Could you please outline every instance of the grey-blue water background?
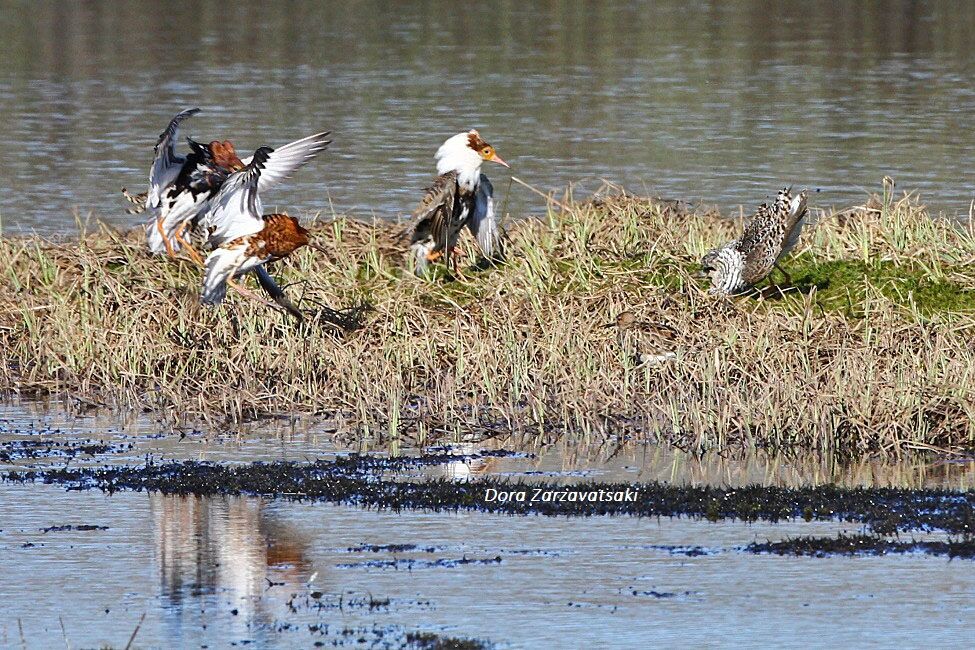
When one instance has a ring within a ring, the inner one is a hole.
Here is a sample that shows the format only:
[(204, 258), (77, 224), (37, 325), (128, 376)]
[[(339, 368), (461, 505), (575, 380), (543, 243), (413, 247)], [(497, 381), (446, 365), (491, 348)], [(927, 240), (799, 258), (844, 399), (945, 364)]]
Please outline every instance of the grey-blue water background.
[[(607, 179), (637, 191), (717, 205), (724, 210), (751, 209), (780, 185), (791, 183), (820, 190), (813, 202), (820, 206), (856, 204), (888, 174), (938, 211), (966, 215), (973, 191), (968, 180), (975, 161), (975, 93), (973, 89), (975, 4), (966, 2), (652, 2), (388, 2), (343, 0), (319, 3), (84, 2), (0, 4), (0, 145), (0, 217), (5, 231), (74, 232), (76, 219), (92, 216), (120, 225), (136, 223), (123, 210), (119, 188), (142, 189), (155, 138), (178, 108), (200, 105), (205, 111), (186, 124), (185, 135), (234, 140), (242, 150), (281, 144), (326, 127), (335, 133), (331, 150), (265, 203), (303, 217), (322, 210), (393, 219), (408, 213), (433, 174), (432, 154), (447, 135), (475, 126), (513, 165), (515, 175), (546, 191), (579, 181), (581, 195)], [(538, 197), (515, 185), (508, 208), (516, 214), (544, 209)], [(509, 188), (504, 169), (489, 169), (501, 194)]]
[[(677, 518), (507, 516), (480, 512), (392, 511), (260, 497), (185, 497), (155, 493), (71, 491), (57, 485), (0, 483), (0, 648), (124, 647), (144, 613), (134, 648), (204, 647), (398, 647), (409, 632), (482, 639), (513, 648), (586, 647), (963, 647), (969, 644), (975, 608), (975, 562), (920, 555), (825, 558), (758, 556), (740, 551), (745, 544), (798, 536), (861, 532), (861, 526), (836, 522), (711, 522)], [(971, 488), (975, 480), (973, 463), (905, 458), (897, 464), (866, 460), (844, 466), (756, 456), (737, 460), (711, 455), (699, 458), (670, 449), (574, 444), (568, 441), (530, 456), (460, 460), (403, 473), (395, 478), (469, 480), (493, 475), (518, 480), (671, 481), (680, 484), (854, 485)], [(257, 423), (238, 434), (166, 433), (148, 416), (116, 421), (111, 414), (70, 417), (53, 405), (0, 404), (0, 450), (12, 451), (13, 458), (0, 457), (0, 470), (154, 463), (181, 458), (222, 462), (329, 459), (342, 452), (325, 426)], [(469, 455), (482, 447), (458, 444), (452, 453)]]

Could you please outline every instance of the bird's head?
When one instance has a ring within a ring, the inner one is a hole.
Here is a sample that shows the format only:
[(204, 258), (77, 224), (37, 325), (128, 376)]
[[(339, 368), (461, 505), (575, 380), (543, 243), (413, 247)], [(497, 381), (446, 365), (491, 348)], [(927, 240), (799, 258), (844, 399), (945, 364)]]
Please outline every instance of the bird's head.
[(717, 268), (718, 264), (719, 253), (718, 249), (714, 249), (705, 254), (702, 258), (701, 263), (701, 269), (696, 276), (700, 277), (710, 277)]
[(284, 213), (275, 213), (263, 216), (265, 238), (271, 242), (271, 248), (276, 256), (284, 257), (300, 247), (310, 244), (310, 234), (308, 230), (302, 227), (297, 219)]
[(510, 169), (509, 164), (500, 157), (493, 146), (483, 140), (478, 131), (473, 129), (469, 131), (460, 133), (446, 140), (438, 150), (436, 156), (438, 173), (442, 174), (451, 171), (461, 172), (478, 170), (484, 161), (494, 162)]
[(235, 172), (244, 168), (244, 165), (236, 152), (233, 144), (229, 141), (218, 141), (214, 140), (209, 145), (210, 151), (214, 161), (218, 166), (228, 171)]
[(511, 166), (503, 160), (497, 153), (493, 146), (483, 140), (477, 130), (472, 130), (467, 133), (467, 146), (478, 154), (482, 160), (498, 163), (507, 168)]

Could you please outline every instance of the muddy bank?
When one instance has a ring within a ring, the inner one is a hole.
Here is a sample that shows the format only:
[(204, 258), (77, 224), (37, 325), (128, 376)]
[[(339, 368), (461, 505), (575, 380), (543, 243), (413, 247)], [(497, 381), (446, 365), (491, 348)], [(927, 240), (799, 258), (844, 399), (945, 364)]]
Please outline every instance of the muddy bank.
[(574, 516), (627, 515), (642, 517), (690, 517), (710, 520), (777, 521), (793, 519), (843, 521), (862, 525), (877, 534), (888, 535), (906, 531), (941, 531), (962, 536), (975, 533), (975, 491), (917, 490), (890, 488), (847, 488), (832, 486), (795, 488), (752, 486), (737, 488), (674, 485), (665, 483), (624, 483), (585, 481), (566, 483), (488, 478), (464, 483), (445, 479), (418, 480), (397, 474), (416, 467), (464, 460), (466, 456), (438, 454), (431, 456), (396, 458), (351, 455), (334, 461), (221, 464), (194, 461), (159, 463), (109, 468), (60, 468), (2, 473), (2, 481), (58, 484), (69, 490), (99, 490), (109, 493), (128, 490), (202, 496), (245, 495), (339, 503), (369, 507), (436, 511), (469, 510), (504, 513)]

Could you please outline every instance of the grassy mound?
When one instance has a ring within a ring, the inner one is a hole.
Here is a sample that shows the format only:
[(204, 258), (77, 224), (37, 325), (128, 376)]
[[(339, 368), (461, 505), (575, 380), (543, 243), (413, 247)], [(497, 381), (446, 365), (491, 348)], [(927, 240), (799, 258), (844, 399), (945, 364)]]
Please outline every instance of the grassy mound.
[[(860, 208), (822, 215), (784, 265), (795, 285), (730, 299), (707, 296), (705, 281), (693, 277), (703, 252), (740, 232), (741, 222), (690, 211), (682, 204), (619, 195), (557, 205), (545, 217), (510, 222), (507, 265), (476, 271), (471, 251), (462, 278), (419, 280), (403, 269), (405, 251), (390, 224), (338, 219), (315, 226), (316, 242), (333, 253), (305, 250), (271, 269), (304, 308), (369, 306), (360, 329), (346, 331), (321, 323), (299, 328), (286, 317), (233, 294), (219, 311), (197, 305), (200, 272), (191, 265), (148, 256), (138, 232), (122, 234), (105, 227), (74, 242), (53, 242), (34, 237), (0, 238), (0, 391), (65, 394), (118, 408), (152, 409), (216, 424), (267, 415), (300, 412), (347, 419), (367, 432), (409, 442), (517, 432), (547, 440), (567, 433), (668, 442), (692, 450), (753, 446), (847, 453), (971, 445), (975, 364), (975, 233), (929, 213), (913, 199), (875, 198)], [(625, 329), (608, 325), (623, 311), (633, 316)]]

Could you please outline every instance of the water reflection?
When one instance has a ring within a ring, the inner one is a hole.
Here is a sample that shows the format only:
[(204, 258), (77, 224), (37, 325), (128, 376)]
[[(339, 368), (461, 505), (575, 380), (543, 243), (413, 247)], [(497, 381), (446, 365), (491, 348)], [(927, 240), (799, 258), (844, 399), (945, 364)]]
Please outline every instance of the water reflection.
[[(488, 639), (521, 647), (560, 647), (567, 640), (590, 647), (646, 647), (648, 641), (666, 647), (711, 646), (717, 637), (731, 647), (780, 646), (783, 638), (817, 638), (824, 647), (966, 645), (963, 621), (971, 620), (975, 571), (970, 561), (918, 556), (867, 558), (801, 558), (754, 556), (735, 550), (753, 541), (804, 535), (834, 535), (850, 526), (833, 522), (742, 523), (623, 517), (519, 517), (469, 512), (443, 513), (378, 511), (331, 505), (248, 499), (201, 500), (130, 493), (66, 492), (57, 486), (0, 484), (0, 601), (4, 602), (0, 647), (94, 647), (124, 647), (136, 623), (145, 612), (136, 647), (311, 647), (317, 642), (349, 646), (401, 647), (403, 630)], [(46, 526), (83, 521), (106, 526), (98, 531), (38, 532)], [(712, 551), (690, 557), (670, 549), (697, 546)], [(392, 630), (401, 636), (378, 638), (374, 631)], [(307, 587), (308, 570), (324, 577)], [(502, 560), (481, 563), (456, 560), (497, 557)], [(844, 620), (844, 625), (822, 625), (823, 620)]]
[[(243, 150), (289, 141), (322, 128), (334, 129), (336, 143), (321, 163), (303, 171), (287, 190), (267, 197), (298, 214), (334, 210), (391, 218), (407, 213), (432, 173), (432, 153), (445, 136), (476, 125), (512, 158), (517, 175), (542, 188), (560, 188), (572, 180), (592, 189), (605, 177), (637, 190), (731, 206), (753, 206), (784, 181), (814, 186), (816, 205), (853, 203), (889, 173), (902, 188), (920, 189), (924, 200), (953, 213), (966, 211), (971, 195), (964, 172), (975, 165), (975, 136), (963, 120), (975, 110), (973, 42), (969, 35), (975, 14), (973, 3), (894, 0), (873, 3), (718, 1), (516, 3), (511, 0), (458, 5), (447, 0), (404, 3), (365, 1), (206, 4), (137, 2), (8, 3), (0, 14), (0, 112), (0, 139), (7, 153), (0, 174), (0, 211), (5, 229), (65, 232), (90, 211), (117, 224), (131, 224), (117, 190), (144, 181), (154, 137), (178, 108), (199, 104), (207, 109), (189, 125), (187, 135), (234, 138)], [(515, 188), (508, 208), (541, 210), (536, 198)], [(494, 182), (503, 195), (507, 182)]]
[[(568, 437), (543, 447), (533, 440), (489, 440), (478, 443), (464, 443), (451, 446), (452, 453), (464, 455), (439, 470), (445, 477), (456, 480), (468, 480), (487, 475), (523, 476), (527, 473), (544, 475), (563, 480), (590, 479), (604, 481), (642, 482), (655, 481), (693, 485), (742, 486), (755, 485), (795, 487), (830, 484), (857, 487), (947, 488), (963, 490), (975, 488), (975, 457), (958, 455), (947, 456), (919, 453), (889, 457), (841, 458), (811, 454), (779, 454), (760, 451), (694, 454), (663, 445), (616, 444)], [(516, 450), (524, 453), (511, 457), (478, 457), (480, 450)]]
[(445, 479), (459, 482), (473, 480), (497, 472), (500, 468), (500, 459), (494, 457), (479, 455), (487, 447), (471, 442), (465, 442), (447, 446), (447, 452), (458, 456), (457, 460), (446, 462), (442, 467), (442, 473)]
[[(611, 439), (573, 435), (543, 441), (534, 436), (517, 434), (510, 437), (462, 442), (434, 450), (457, 454), (457, 460), (422, 471), (426, 475), (466, 481), (497, 474), (513, 478), (542, 475), (556, 480), (659, 481), (700, 485), (777, 485), (793, 487), (833, 483), (848, 486), (975, 489), (975, 457), (918, 452), (854, 459), (808, 454), (779, 454), (757, 450), (696, 455), (663, 445), (624, 443)], [(17, 441), (50, 441), (51, 453), (28, 457), (14, 453), (6, 461), (0, 460), (0, 470), (64, 464), (72, 447), (92, 441), (106, 445), (105, 452), (92, 455), (80, 454), (70, 458), (71, 466), (105, 463), (139, 465), (149, 458), (157, 460), (205, 460), (224, 462), (327, 459), (351, 452), (391, 453), (381, 441), (370, 443), (369, 447), (349, 446), (348, 431), (312, 418), (280, 426), (261, 420), (224, 435), (197, 431), (186, 436), (142, 415), (98, 411), (83, 415), (66, 412), (64, 403), (14, 402), (0, 405), (0, 452), (18, 451)], [(513, 456), (484, 456), (481, 452), (518, 452)], [(401, 453), (415, 455), (423, 450), (404, 448)]]
[(248, 629), (272, 625), (277, 614), (263, 597), (271, 586), (294, 590), (305, 585), (314, 571), (307, 555), (311, 541), (268, 514), (264, 500), (232, 497), (213, 498), (152, 494), (149, 498), (149, 514), (152, 524), (155, 547), (154, 558), (159, 572), (161, 596), (174, 615), (166, 620), (176, 635), (183, 626), (199, 626), (206, 617), (199, 607), (201, 598), (214, 595), (237, 610), (238, 634), (245, 634)]

